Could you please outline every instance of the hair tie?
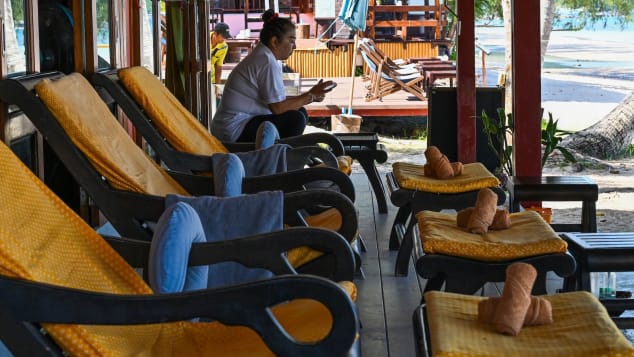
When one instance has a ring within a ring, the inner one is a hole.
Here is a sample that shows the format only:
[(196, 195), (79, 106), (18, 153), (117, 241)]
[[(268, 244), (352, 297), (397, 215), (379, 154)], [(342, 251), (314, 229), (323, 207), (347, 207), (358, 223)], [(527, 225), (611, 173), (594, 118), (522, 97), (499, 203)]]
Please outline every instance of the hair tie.
[(267, 22), (267, 23), (271, 23), (276, 19), (280, 16), (279, 15), (278, 13), (275, 13), (272, 15), (271, 16)]

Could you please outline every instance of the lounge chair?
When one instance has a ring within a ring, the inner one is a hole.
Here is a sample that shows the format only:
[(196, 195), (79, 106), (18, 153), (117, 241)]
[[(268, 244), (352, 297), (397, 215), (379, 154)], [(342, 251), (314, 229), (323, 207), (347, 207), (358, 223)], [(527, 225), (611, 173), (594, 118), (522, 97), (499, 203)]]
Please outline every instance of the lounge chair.
[(379, 99), (388, 94), (393, 93), (399, 90), (403, 90), (413, 95), (421, 100), (426, 100), (424, 93), (421, 87), (425, 78), (417, 71), (415, 72), (412, 71), (402, 74), (400, 70), (391, 68), (387, 63), (386, 59), (379, 56), (366, 44), (360, 42), (359, 49), (364, 60), (372, 72), (371, 79), (371, 86), (370, 90), (366, 96), (366, 100)]
[[(0, 144), (0, 227), (0, 339), (16, 355), (105, 355), (190, 356), (210, 354), (223, 355), (304, 355), (308, 356), (343, 355), (358, 348), (358, 323), (353, 302), (355, 289), (351, 283), (336, 284), (320, 277), (288, 275), (236, 286), (171, 294), (156, 294), (115, 250), (41, 182), (4, 144)], [(278, 248), (294, 242), (290, 237), (279, 237), (284, 243), (276, 248), (277, 236), (254, 237), (217, 244), (198, 243), (196, 251), (212, 254), (191, 255), (190, 265), (208, 264), (241, 257), (256, 246), (262, 254), (278, 260), (282, 258)], [(272, 264), (262, 266), (277, 272), (284, 272), (284, 265), (273, 260)], [(189, 322), (196, 318), (205, 318), (207, 322)], [(329, 232), (316, 232), (328, 235), (336, 241), (336, 236)]]
[(474, 205), (477, 197), (478, 191), (483, 188), (488, 188), (494, 191), (498, 196), (498, 205), (502, 205), (506, 199), (505, 192), (501, 189), (499, 180), (493, 175), (480, 163), (474, 163), (466, 164), (462, 175), (446, 180), (441, 180), (424, 176), (423, 166), (404, 162), (395, 162), (392, 171), (386, 175), (391, 202), (399, 208), (396, 215), (391, 229), (389, 246), (391, 250), (398, 250), (395, 271), (396, 275), (407, 275), (409, 261), (414, 244), (414, 234), (413, 230), (416, 224), (415, 214), (424, 210), (439, 211), (447, 209), (460, 210)]
[(401, 59), (392, 59), (386, 55), (378, 48), (373, 40), (369, 38), (363, 38), (360, 43), (363, 44), (363, 50), (373, 54), (375, 58), (384, 61), (384, 65), (390, 69), (401, 75), (418, 74), (419, 72), (418, 68), (416, 63), (408, 63)]
[(420, 238), (412, 243), (417, 246), (414, 250), (415, 267), (417, 274), (427, 280), (424, 291), (440, 290), (444, 286), (445, 291), (467, 294), (473, 294), (489, 282), (503, 282), (506, 277), (506, 268), (513, 263), (522, 262), (533, 265), (537, 271), (537, 277), (533, 286), (533, 294), (546, 294), (546, 274), (552, 271), (562, 278), (574, 274), (576, 264), (575, 260), (567, 250), (567, 244), (540, 215), (531, 211), (510, 214), (511, 228), (494, 231), (489, 231), (483, 235), (470, 233), (457, 225), (455, 214), (427, 211), (421, 211), (416, 216)]
[(587, 292), (578, 292), (562, 293), (543, 297), (551, 302), (552, 308), (553, 323), (544, 325), (523, 327), (518, 336), (508, 336), (497, 333), (491, 327), (477, 321), (478, 303), (486, 297), (464, 295), (436, 291), (425, 294), (426, 304), (418, 308), (414, 314), (415, 337), (417, 349), (417, 356), (539, 356), (543, 357), (566, 356), (634, 356), (634, 349), (610, 318), (606, 310), (594, 296)]
[[(158, 157), (171, 169), (186, 172), (193, 170), (210, 171), (208, 160), (203, 157), (216, 153), (243, 152), (256, 149), (255, 143), (234, 143), (220, 142), (204, 128), (152, 73), (142, 67), (133, 67), (124, 69), (95, 74), (91, 80), (99, 88), (103, 88), (123, 110), (142, 136), (157, 153)], [(341, 167), (342, 171), (350, 173), (349, 161), (342, 158), (338, 160), (333, 155), (344, 155), (343, 145), (335, 136), (328, 133), (312, 133), (295, 137), (280, 139), (278, 143), (291, 145), (293, 148), (289, 154), (289, 169), (303, 168), (314, 156), (332, 167)], [(316, 144), (326, 144), (332, 152), (321, 148)]]
[[(121, 236), (145, 240), (151, 240), (151, 232), (147, 223), (155, 221), (164, 209), (164, 196), (168, 194), (195, 195), (209, 195), (214, 193), (214, 180), (210, 177), (169, 172), (157, 165), (134, 143), (117, 122), (89, 83), (79, 73), (67, 76), (53, 75), (59, 79), (53, 82), (48, 74), (27, 76), (20, 80), (14, 79), (0, 81), (0, 99), (6, 103), (17, 105), (30, 118), (77, 181), (87, 192)], [(245, 178), (241, 186), (245, 193), (267, 190), (283, 189), (289, 192), (287, 196), (304, 196), (300, 201), (290, 202), (285, 206), (285, 223), (292, 225), (309, 225), (333, 230), (343, 235), (356, 249), (356, 238), (358, 234), (356, 210), (349, 199), (335, 191), (312, 190), (304, 191), (301, 183), (313, 180), (328, 180), (332, 168), (312, 168), (309, 174), (306, 170), (255, 178)], [(302, 265), (302, 271), (322, 270), (329, 260), (326, 256), (315, 259), (311, 251), (303, 251), (293, 259), (296, 264)], [(322, 206), (328, 209), (312, 215), (302, 214), (304, 208)], [(49, 108), (30, 89), (37, 83), (43, 99), (48, 102)]]

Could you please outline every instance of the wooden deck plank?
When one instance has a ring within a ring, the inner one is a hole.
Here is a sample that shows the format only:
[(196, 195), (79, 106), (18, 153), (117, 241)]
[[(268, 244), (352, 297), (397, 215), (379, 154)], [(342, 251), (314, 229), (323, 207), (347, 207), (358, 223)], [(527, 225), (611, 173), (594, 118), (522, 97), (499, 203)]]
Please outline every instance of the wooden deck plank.
[(378, 253), (379, 249), (377, 245), (378, 240), (375, 225), (374, 197), (371, 192), (368, 182), (360, 168), (354, 167), (354, 172), (351, 176), (355, 186), (357, 200), (355, 204), (359, 211), (360, 233), (366, 243), (367, 251), (362, 254), (362, 267), (366, 279), (356, 281), (359, 291), (357, 305), (362, 326), (361, 333), (362, 356), (388, 356), (388, 343), (385, 322), (385, 312), (383, 300), (383, 289), (381, 279), (381, 268)]
[[(357, 200), (356, 205), (359, 210), (360, 220), (360, 231), (367, 245), (367, 252), (363, 253), (362, 257), (365, 280), (356, 281), (359, 291), (358, 307), (362, 325), (361, 336), (362, 355), (367, 356), (409, 356), (415, 354), (412, 320), (413, 311), (420, 304), (421, 296), (421, 290), (419, 281), (411, 264), (409, 277), (395, 277), (394, 272), (396, 253), (389, 251), (388, 244), (389, 231), (397, 208), (389, 204), (388, 214), (380, 214), (375, 209), (373, 192), (364, 174), (356, 173), (352, 175), (357, 193)], [(359, 168), (356, 172), (362, 172)]]
[[(360, 115), (364, 117), (391, 116), (427, 116), (428, 110), (427, 101), (422, 101), (403, 90), (397, 92), (386, 96), (381, 100), (365, 101), (366, 90), (365, 85), (369, 82), (364, 80), (360, 77), (356, 77), (354, 83), (353, 100), (352, 105), (354, 114)], [(334, 80), (338, 85), (325, 97), (324, 101), (312, 103), (306, 106), (306, 108), (310, 117), (322, 117), (341, 113), (342, 109), (350, 106), (350, 91), (352, 84), (352, 78), (348, 77), (336, 77), (332, 78), (324, 78), (324, 80)], [(311, 87), (317, 83), (318, 78), (302, 78), (300, 92), (308, 91)]]

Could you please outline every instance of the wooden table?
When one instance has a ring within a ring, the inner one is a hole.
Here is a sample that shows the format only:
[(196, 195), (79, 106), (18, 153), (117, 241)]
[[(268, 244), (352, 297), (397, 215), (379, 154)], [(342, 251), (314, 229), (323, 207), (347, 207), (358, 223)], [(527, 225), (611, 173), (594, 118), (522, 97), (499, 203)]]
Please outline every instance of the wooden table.
[(360, 163), (370, 182), (376, 197), (379, 213), (387, 213), (387, 207), (386, 196), (384, 186), (376, 168), (375, 162), (384, 163), (387, 159), (387, 153), (383, 145), (379, 143), (378, 135), (375, 133), (334, 133), (340, 140), (344, 146), (346, 155), (348, 155)]
[(582, 201), (581, 220), (580, 224), (552, 224), (553, 228), (557, 231), (564, 232), (584, 232), (588, 233), (597, 231), (596, 220), (596, 202), (598, 198), (598, 186), (590, 178), (583, 176), (563, 176), (524, 177), (512, 176), (507, 183), (507, 188), (509, 192), (510, 212), (519, 212), (521, 201)]
[[(634, 233), (566, 233), (561, 236), (568, 242), (568, 250), (574, 257), (577, 263), (576, 273), (564, 279), (564, 290), (569, 291), (580, 290), (591, 291), (591, 281), (590, 276), (591, 272), (634, 272)], [(615, 299), (600, 299), (614, 320), (620, 328), (634, 328), (634, 318), (617, 317), (625, 310), (634, 310), (634, 299)]]

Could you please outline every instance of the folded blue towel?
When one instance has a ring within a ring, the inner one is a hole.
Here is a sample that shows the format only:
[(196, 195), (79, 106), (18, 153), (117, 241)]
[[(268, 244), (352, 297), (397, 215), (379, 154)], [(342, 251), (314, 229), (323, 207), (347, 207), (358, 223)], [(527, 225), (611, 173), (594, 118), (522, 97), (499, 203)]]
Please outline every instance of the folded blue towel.
[[(283, 230), (283, 191), (266, 191), (260, 193), (230, 197), (220, 197), (210, 196), (190, 197), (175, 195), (167, 195), (165, 202), (167, 208), (178, 202), (184, 202), (192, 206), (198, 214), (202, 223), (205, 236), (207, 241), (218, 241), (248, 236), (256, 234)], [(268, 270), (247, 268), (236, 262), (226, 262), (209, 266), (208, 288), (236, 284), (272, 277)], [(259, 252), (252, 252), (252, 254), (259, 254)]]
[(287, 171), (286, 154), (291, 147), (288, 145), (280, 144), (276, 144), (264, 149), (245, 152), (236, 152), (235, 154), (239, 157), (243, 164), (245, 171), (246, 177), (268, 175)]
[(196, 266), (188, 267), (188, 260), (192, 244), (205, 242), (205, 237), (200, 219), (196, 211), (186, 203), (178, 202), (167, 207), (157, 223), (151, 243), (149, 259), (149, 284), (156, 293), (174, 293), (184, 291), (197, 290), (206, 288), (208, 284), (208, 266)]
[(221, 154), (216, 154), (212, 156), (212, 160), (214, 188), (214, 196), (225, 197), (237, 196), (242, 194), (242, 181), (245, 176), (245, 171), (243, 163), (238, 156), (232, 153)]

